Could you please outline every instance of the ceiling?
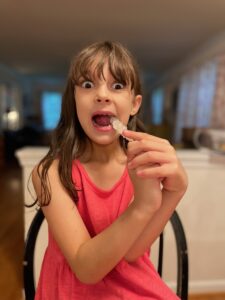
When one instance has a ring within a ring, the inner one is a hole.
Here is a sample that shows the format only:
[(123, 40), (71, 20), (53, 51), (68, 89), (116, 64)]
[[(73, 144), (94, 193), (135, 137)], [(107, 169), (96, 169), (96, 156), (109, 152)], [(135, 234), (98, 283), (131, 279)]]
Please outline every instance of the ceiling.
[(98, 40), (118, 40), (130, 49), (136, 57), (141, 67), (159, 73), (174, 66), (207, 41), (225, 30), (225, 0), (115, 0), (111, 1), (101, 0), (88, 0), (84, 1), (78, 0), (41, 0), (37, 1), (23, 0), (18, 1), (8, 0), (0, 0), (0, 64), (11, 67), (24, 74), (41, 74), (64, 75), (67, 71), (69, 62), (72, 56), (85, 45)]

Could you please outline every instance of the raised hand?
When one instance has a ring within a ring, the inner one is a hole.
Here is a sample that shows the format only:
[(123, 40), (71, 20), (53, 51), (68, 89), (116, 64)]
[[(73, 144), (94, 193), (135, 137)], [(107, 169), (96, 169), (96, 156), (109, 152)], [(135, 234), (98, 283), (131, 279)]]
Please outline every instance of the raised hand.
[(128, 149), (127, 153), (128, 161), (128, 166), (129, 170), (134, 172), (138, 178), (147, 179), (154, 179), (160, 181), (162, 185), (162, 188), (168, 192), (175, 193), (179, 193), (181, 196), (186, 191), (187, 185), (187, 176), (185, 171), (183, 167), (176, 154), (175, 150), (172, 146), (167, 140), (160, 138), (144, 133), (127, 130), (123, 131), (123, 135), (128, 138), (134, 140), (128, 144)]

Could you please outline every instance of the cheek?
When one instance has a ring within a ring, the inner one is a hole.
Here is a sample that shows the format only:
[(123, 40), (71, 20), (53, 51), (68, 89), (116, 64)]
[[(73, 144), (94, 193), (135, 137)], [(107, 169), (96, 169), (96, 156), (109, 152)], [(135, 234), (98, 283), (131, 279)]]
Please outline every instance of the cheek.
[(128, 106), (121, 107), (121, 120), (126, 126), (128, 122), (130, 117), (132, 108), (131, 105), (126, 105)]
[(77, 111), (77, 113), (81, 113), (83, 109), (82, 107), (84, 103), (85, 102), (80, 100), (82, 99), (80, 96), (78, 92), (75, 92), (74, 96), (75, 98), (75, 103)]
[[(82, 105), (80, 101), (75, 100), (75, 103), (77, 115), (79, 122), (82, 123), (82, 117), (83, 119), (82, 113), (84, 110), (82, 107)], [(76, 97), (75, 99), (77, 99)]]
[(79, 122), (82, 124), (85, 118), (85, 112), (83, 108), (82, 109), (82, 105), (79, 104), (81, 103), (77, 103), (76, 105), (77, 115)]
[(76, 101), (75, 102), (77, 114), (78, 119), (80, 123), (83, 128), (88, 126), (89, 120), (89, 109), (87, 105), (86, 105), (84, 101), (78, 101), (80, 100)]
[(129, 116), (131, 114), (133, 107), (132, 102), (129, 98), (129, 101), (127, 98), (127, 101), (121, 101), (121, 105), (120, 106), (121, 112), (124, 112), (122, 113)]

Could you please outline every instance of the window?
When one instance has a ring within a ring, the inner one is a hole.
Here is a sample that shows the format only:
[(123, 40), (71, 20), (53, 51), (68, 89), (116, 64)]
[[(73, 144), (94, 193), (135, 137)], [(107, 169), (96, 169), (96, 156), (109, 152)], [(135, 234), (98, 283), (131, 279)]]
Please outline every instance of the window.
[(61, 93), (57, 92), (46, 91), (42, 93), (41, 101), (42, 117), (43, 121), (43, 125), (45, 130), (51, 130), (55, 128), (59, 120), (61, 109), (61, 100), (62, 96)]
[(151, 99), (151, 111), (152, 113), (151, 117), (151, 121), (153, 125), (159, 125), (163, 123), (163, 117), (164, 99), (164, 92), (162, 88), (158, 88), (153, 91)]

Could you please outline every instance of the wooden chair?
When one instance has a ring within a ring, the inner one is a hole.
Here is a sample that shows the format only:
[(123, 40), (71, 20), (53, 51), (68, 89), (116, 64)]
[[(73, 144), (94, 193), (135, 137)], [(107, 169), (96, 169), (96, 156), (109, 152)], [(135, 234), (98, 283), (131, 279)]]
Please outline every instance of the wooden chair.
[[(175, 236), (177, 255), (177, 283), (176, 294), (183, 300), (188, 300), (188, 256), (186, 239), (183, 227), (180, 219), (176, 211), (175, 211), (170, 219), (170, 221)], [(44, 219), (44, 216), (41, 209), (39, 209), (36, 214), (30, 226), (27, 236), (25, 244), (24, 263), (24, 288), (25, 292), (26, 300), (33, 300), (35, 293), (34, 266), (34, 256), (35, 246), (39, 230)], [(163, 233), (160, 234), (159, 241), (158, 270), (160, 276), (162, 276), (163, 266), (163, 260), (164, 238)]]

